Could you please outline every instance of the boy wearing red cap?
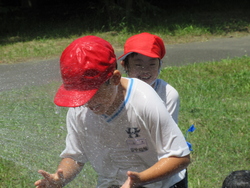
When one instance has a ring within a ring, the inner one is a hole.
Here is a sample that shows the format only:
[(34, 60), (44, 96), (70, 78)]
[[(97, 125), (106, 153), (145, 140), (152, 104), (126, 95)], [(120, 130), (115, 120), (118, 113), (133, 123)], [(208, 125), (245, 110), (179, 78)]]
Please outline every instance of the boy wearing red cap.
[(161, 98), (167, 105), (168, 111), (171, 115), (177, 124), (178, 123), (179, 103), (179, 95), (175, 88), (161, 79), (157, 79), (159, 74), (163, 58), (166, 52), (163, 40), (159, 37), (155, 35), (148, 33), (144, 32), (133, 36), (128, 38), (124, 46), (124, 54), (118, 58), (121, 62), (121, 65), (124, 67), (125, 71), (130, 78), (137, 78), (147, 83), (152, 86)]
[(112, 46), (106, 41), (98, 37), (92, 36), (87, 36), (76, 40), (69, 45), (64, 51), (60, 59), (60, 65), (63, 82), (56, 95), (54, 101), (56, 105), (70, 107), (67, 116), (67, 129), (66, 148), (61, 154), (62, 159), (57, 170), (53, 175), (40, 169), (39, 171), (45, 178), (34, 182), (37, 188), (45, 187), (56, 188), (62, 187), (71, 181), (82, 169), (86, 162), (90, 162), (98, 175), (98, 188), (119, 188), (117, 187), (128, 188), (144, 187), (153, 188), (168, 188), (183, 179), (186, 168), (190, 162), (189, 153), (189, 149), (181, 132), (155, 91), (147, 84), (137, 79), (122, 78), (120, 73), (116, 68), (116, 58)]

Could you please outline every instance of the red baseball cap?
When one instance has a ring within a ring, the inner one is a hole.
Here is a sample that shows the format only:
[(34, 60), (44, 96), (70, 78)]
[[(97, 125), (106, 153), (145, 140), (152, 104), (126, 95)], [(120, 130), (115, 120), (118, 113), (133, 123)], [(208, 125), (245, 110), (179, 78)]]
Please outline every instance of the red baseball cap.
[(164, 56), (166, 52), (163, 40), (159, 37), (155, 35), (148, 33), (145, 32), (140, 34), (134, 35), (132, 37), (128, 38), (124, 46), (124, 54), (117, 59), (122, 60), (123, 60), (131, 53), (135, 52), (149, 57), (162, 59)]
[(60, 67), (63, 83), (57, 92), (54, 99), (54, 103), (59, 106), (70, 107), (76, 107), (81, 106), (88, 102), (95, 94), (101, 85), (111, 77), (113, 73), (116, 68), (116, 57), (113, 48), (110, 43), (103, 39), (95, 36), (86, 36), (81, 38), (77, 39), (70, 44), (63, 52), (60, 59)]

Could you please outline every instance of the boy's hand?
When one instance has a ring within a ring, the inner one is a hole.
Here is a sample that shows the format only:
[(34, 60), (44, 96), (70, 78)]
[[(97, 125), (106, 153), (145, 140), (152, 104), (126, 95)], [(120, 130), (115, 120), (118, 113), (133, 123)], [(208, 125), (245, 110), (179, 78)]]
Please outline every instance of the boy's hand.
[(122, 186), (121, 188), (134, 188), (139, 187), (141, 183), (140, 180), (139, 173), (137, 172), (128, 171), (127, 173), (128, 177), (126, 181)]
[(39, 180), (34, 183), (34, 184), (36, 187), (37, 188), (62, 188), (64, 184), (64, 180), (63, 171), (60, 169), (59, 168), (55, 174), (49, 174), (48, 172), (41, 170), (38, 171), (38, 173), (39, 173), (45, 178), (40, 180)]

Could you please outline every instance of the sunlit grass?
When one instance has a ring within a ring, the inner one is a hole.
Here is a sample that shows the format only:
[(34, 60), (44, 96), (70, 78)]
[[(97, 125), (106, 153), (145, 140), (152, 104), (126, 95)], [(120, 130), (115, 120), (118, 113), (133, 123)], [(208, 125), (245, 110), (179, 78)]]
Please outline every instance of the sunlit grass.
[(162, 72), (161, 77), (170, 82), (179, 92), (181, 99), (181, 108), (179, 120), (179, 125), (184, 132), (188, 127), (188, 125), (195, 124), (197, 130), (189, 136), (190, 141), (193, 145), (194, 149), (192, 153), (192, 163), (189, 168), (189, 187), (195, 188), (200, 187), (220, 187), (224, 177), (234, 170), (247, 169), (250, 164), (250, 154), (249, 145), (250, 135), (248, 134), (250, 130), (250, 104), (249, 100), (250, 96), (250, 57), (246, 57), (239, 59), (239, 58), (217, 62), (198, 64), (180, 67), (173, 67), (167, 68)]

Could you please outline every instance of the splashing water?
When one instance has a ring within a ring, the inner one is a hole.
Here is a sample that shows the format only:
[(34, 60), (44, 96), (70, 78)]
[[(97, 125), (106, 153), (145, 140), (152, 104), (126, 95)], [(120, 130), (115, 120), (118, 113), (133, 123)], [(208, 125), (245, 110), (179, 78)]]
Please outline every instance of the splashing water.
[[(37, 172), (40, 168), (51, 173), (54, 173), (58, 165), (60, 160), (59, 156), (65, 146), (66, 128), (65, 123), (67, 108), (56, 107), (53, 103), (53, 97), (58, 84), (50, 84), (50, 85), (35, 87), (25, 87), (25, 89), (0, 92), (0, 101), (1, 105), (0, 110), (0, 157), (6, 160), (14, 162), (17, 165), (27, 169), (30, 173), (27, 182), (37, 180), (43, 178)], [(96, 186), (96, 175), (92, 168), (88, 164), (84, 169), (77, 179), (70, 183), (67, 187), (87, 187), (91, 188)]]

